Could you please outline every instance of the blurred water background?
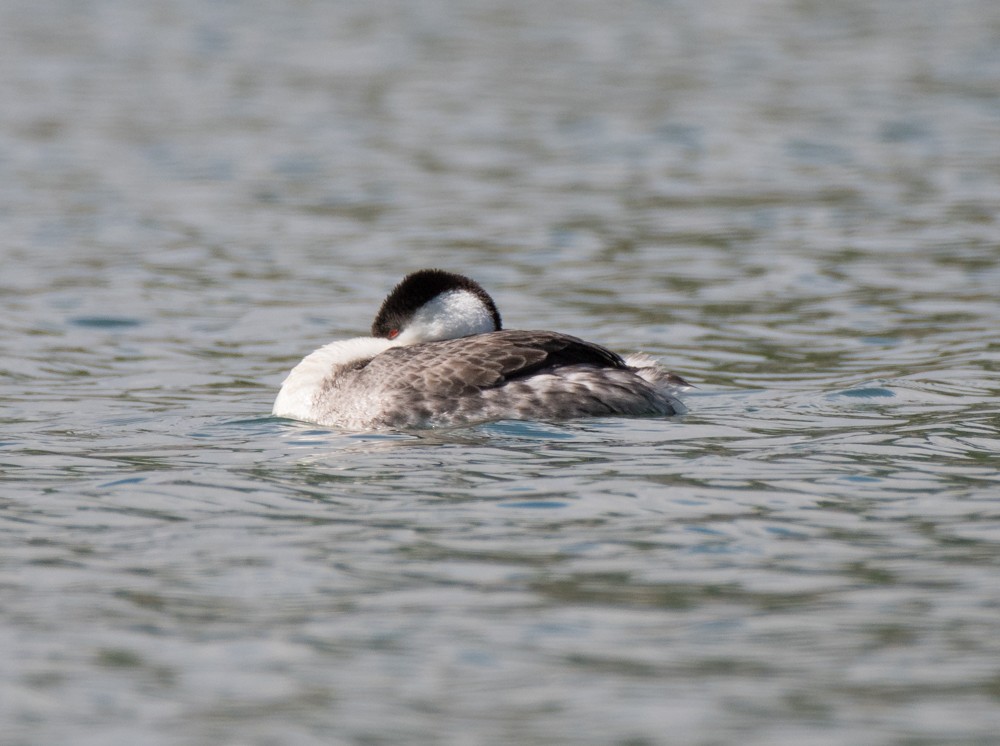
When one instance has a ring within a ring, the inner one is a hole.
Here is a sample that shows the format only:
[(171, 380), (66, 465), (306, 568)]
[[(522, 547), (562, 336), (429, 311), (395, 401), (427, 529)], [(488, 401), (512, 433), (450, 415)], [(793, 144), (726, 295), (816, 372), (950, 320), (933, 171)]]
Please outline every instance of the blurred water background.
[[(13, 746), (412, 744), (996, 744), (1000, 712), (1000, 5), (992, 0), (626, 0), (622, 2), (494, 0), (287, 0), (0, 0), (0, 740)], [(344, 434), (268, 417), (279, 380), (302, 355), (331, 339), (364, 333), (384, 293), (409, 269), (439, 266), (475, 276), (495, 295), (508, 327), (559, 329), (625, 352), (648, 351), (697, 384), (680, 419), (495, 424), (439, 434)]]

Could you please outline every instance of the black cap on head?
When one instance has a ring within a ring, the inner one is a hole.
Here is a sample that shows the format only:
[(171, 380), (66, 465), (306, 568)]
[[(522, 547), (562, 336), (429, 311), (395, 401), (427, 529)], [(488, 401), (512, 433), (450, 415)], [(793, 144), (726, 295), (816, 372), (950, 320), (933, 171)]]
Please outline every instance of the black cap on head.
[(496, 330), (502, 329), (501, 318), (493, 300), (479, 284), (470, 278), (438, 269), (424, 269), (409, 274), (395, 286), (383, 303), (372, 326), (373, 337), (393, 338), (395, 334), (404, 329), (418, 310), (427, 303), (443, 293), (455, 290), (465, 290), (477, 296), (491, 312)]

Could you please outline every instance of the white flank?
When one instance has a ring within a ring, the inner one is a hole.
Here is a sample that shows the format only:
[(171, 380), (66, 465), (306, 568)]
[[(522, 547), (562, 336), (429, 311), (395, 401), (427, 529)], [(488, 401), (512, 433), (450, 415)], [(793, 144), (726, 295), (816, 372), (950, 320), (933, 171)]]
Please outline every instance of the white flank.
[(644, 353), (636, 353), (625, 357), (625, 364), (635, 369), (636, 374), (654, 386), (660, 391), (669, 395), (691, 388), (690, 384), (682, 382), (657, 360)]

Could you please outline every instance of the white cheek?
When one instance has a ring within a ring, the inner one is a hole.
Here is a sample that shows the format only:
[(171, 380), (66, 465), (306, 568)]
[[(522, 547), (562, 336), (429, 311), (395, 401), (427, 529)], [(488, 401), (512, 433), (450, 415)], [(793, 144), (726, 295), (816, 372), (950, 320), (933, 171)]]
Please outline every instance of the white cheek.
[(492, 316), (489, 311), (475, 295), (463, 290), (456, 290), (444, 294), (432, 300), (415, 314), (407, 328), (393, 341), (393, 345), (406, 345), (422, 342), (456, 338), (493, 331), (494, 327)]

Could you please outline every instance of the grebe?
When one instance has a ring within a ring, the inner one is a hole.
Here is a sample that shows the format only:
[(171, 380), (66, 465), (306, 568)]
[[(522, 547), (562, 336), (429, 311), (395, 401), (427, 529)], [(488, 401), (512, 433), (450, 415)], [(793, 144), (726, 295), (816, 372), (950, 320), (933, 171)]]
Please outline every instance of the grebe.
[(559, 420), (606, 416), (668, 416), (686, 411), (674, 394), (691, 386), (647, 355), (639, 354), (623, 358), (603, 347), (559, 332), (502, 330), (500, 315), (492, 298), (471, 278), (436, 269), (425, 269), (407, 275), (385, 299), (372, 325), (372, 336), (332, 342), (310, 353), (286, 376), (273, 407), (274, 415), (346, 430), (376, 430), (456, 426), (503, 419)]

